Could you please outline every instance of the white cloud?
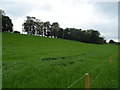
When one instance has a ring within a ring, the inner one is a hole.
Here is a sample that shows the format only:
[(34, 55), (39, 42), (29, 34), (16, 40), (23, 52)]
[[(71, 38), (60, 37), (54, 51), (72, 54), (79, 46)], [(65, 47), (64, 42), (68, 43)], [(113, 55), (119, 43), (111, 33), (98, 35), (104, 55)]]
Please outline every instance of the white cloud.
[(18, 19), (14, 20), (13, 21), (14, 29), (13, 27), (14, 31), (18, 31), (22, 32), (22, 25), (24, 21), (24, 18), (19, 17)]
[(59, 22), (61, 26), (65, 28), (68, 27), (72, 27), (74, 23), (75, 24), (78, 23), (80, 24), (85, 23), (90, 20), (90, 19), (94, 17), (93, 15), (94, 11), (94, 8), (92, 4), (79, 4), (79, 6), (73, 6), (72, 3), (65, 3), (65, 4), (62, 2), (58, 2), (56, 3), (52, 3), (51, 11), (49, 11), (42, 9), (44, 10), (38, 10), (36, 7), (36, 10), (34, 10), (28, 13), (27, 15), (34, 16), (42, 20), (48, 21), (46, 20), (48, 20), (52, 22), (57, 21)]

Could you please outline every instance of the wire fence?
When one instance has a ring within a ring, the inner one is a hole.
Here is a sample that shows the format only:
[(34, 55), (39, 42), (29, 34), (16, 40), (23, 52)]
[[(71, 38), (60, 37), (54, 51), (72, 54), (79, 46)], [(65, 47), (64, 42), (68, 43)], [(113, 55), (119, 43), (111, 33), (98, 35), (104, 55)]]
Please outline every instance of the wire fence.
[(81, 77), (77, 80), (72, 83), (72, 84), (67, 87), (68, 88), (72, 87), (74, 84), (81, 80), (84, 76), (83, 74), (82, 77)]
[(99, 76), (103, 73), (104, 69), (95, 77), (95, 78), (90, 84), (90, 86), (92, 86)]
[[(89, 73), (93, 72), (93, 71), (102, 65), (107, 61), (115, 54), (117, 54), (115, 53), (117, 52), (113, 53), (110, 57), (106, 59), (101, 63), (100, 64), (95, 66), (89, 71), (87, 72)], [(68, 86), (67, 88), (70, 88), (71, 87), (79, 81), (85, 76), (83, 74), (81, 77)], [(95, 79), (91, 82), (90, 86), (93, 85), (93, 84), (102, 73), (103, 73), (104, 69), (95, 77)]]

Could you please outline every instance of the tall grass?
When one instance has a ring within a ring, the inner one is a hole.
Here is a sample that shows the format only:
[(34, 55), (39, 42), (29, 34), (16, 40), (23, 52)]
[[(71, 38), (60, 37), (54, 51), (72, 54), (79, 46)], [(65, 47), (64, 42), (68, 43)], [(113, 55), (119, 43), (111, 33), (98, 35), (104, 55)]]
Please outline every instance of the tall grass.
[[(117, 56), (118, 58), (117, 53), (116, 53), (118, 49), (116, 45), (105, 44), (105, 45), (88, 44), (74, 41), (66, 40), (51, 38), (42, 37), (27, 35), (23, 35), (7, 33), (3, 33), (3, 49), (2, 47), (3, 53), (3, 83), (3, 88), (66, 88), (71, 84), (78, 79), (87, 72), (88, 72), (96, 66), (98, 65), (111, 56), (113, 60), (111, 64), (107, 61), (99, 67), (90, 73), (90, 82), (92, 82), (96, 76), (100, 73), (101, 70), (105, 70), (104, 71), (91, 86), (91, 88), (117, 88), (118, 84), (117, 79), (118, 81), (118, 75), (117, 71), (118, 67)], [(71, 88), (84, 88), (84, 78), (82, 78), (82, 79), (72, 86)], [(115, 53), (117, 54), (112, 54)]]

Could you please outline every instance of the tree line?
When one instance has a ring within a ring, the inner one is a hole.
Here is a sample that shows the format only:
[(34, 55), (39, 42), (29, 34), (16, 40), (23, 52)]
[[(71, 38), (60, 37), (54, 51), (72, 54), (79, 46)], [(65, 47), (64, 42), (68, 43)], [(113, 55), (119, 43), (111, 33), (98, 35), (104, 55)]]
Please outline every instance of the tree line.
[[(64, 28), (66, 29), (61, 28), (58, 22), (53, 22), (52, 25), (49, 21), (45, 22), (41, 21), (42, 20), (35, 18), (37, 17), (33, 17), (27, 16), (22, 25), (23, 28), (22, 29), (23, 32), (27, 32), (28, 35), (34, 35), (46, 37), (56, 38), (63, 39), (74, 40), (76, 41), (89, 43), (100, 44), (106, 43), (106, 40), (104, 39), (105, 38), (100, 36), (100, 32), (96, 30), (91, 29), (87, 30), (78, 29), (74, 28)], [(9, 17), (8, 15), (7, 17), (4, 11), (5, 10), (0, 10), (0, 14), (2, 17), (2, 32), (10, 32), (19, 33), (19, 31), (13, 31), (13, 25), (12, 21)]]
[(27, 32), (28, 35), (35, 35), (49, 37), (64, 39), (73, 40), (83, 42), (89, 43), (100, 44), (106, 43), (106, 40), (102, 37), (100, 37), (100, 32), (96, 30), (91, 29), (87, 30), (78, 29), (74, 28), (67, 28), (65, 29), (61, 28), (58, 22), (53, 22), (51, 25), (49, 21), (45, 22), (43, 22), (40, 20), (34, 17), (27, 16), (26, 19), (22, 25), (23, 27), (23, 32)]

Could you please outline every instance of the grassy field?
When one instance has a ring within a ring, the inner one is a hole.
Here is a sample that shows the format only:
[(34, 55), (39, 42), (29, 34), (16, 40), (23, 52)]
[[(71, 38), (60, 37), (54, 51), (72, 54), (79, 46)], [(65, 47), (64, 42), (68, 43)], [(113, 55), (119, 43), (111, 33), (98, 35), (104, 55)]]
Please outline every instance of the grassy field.
[[(104, 44), (106, 45), (101, 45), (82, 43), (74, 41), (58, 39), (49, 38), (45, 37), (41, 37), (28, 35), (23, 35), (7, 33), (3, 33), (2, 51), (3, 67), (2, 66), (3, 70), (2, 82), (3, 88), (66, 88), (81, 77), (87, 72), (89, 72), (91, 88), (117, 88), (118, 86), (118, 61), (117, 63), (118, 53), (117, 55), (118, 48), (116, 45)], [(69, 88), (84, 88), (84, 77), (72, 86)], [(111, 63), (107, 62), (109, 57), (112, 57), (112, 61)], [(93, 69), (94, 70), (90, 72), (88, 71), (92, 70)], [(97, 78), (95, 77), (98, 76)]]

